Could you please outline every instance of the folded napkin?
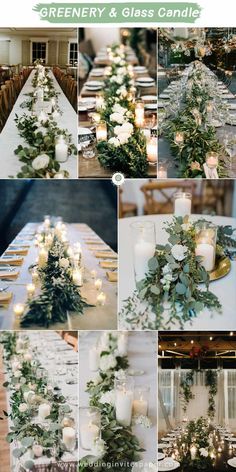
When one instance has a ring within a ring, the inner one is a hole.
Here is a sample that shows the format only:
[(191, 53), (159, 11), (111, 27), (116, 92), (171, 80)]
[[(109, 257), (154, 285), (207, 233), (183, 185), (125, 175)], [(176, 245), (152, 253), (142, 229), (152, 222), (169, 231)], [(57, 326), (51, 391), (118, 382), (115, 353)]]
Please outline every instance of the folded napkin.
[(117, 254), (113, 252), (105, 251), (101, 251), (99, 252), (95, 252), (94, 254), (96, 258), (107, 259), (117, 259)]
[(7, 271), (7, 268), (6, 271), (0, 271), (0, 280), (1, 278), (6, 279), (4, 278), (9, 279), (16, 279), (18, 277), (19, 273), (19, 271), (13, 271), (15, 272)]
[(99, 264), (102, 268), (109, 269), (117, 269), (118, 267), (117, 261), (100, 261)]
[(26, 248), (19, 247), (18, 250), (15, 246), (15, 249), (12, 249), (10, 246), (5, 252), (6, 255), (27, 255), (28, 253), (28, 249)]
[(117, 282), (118, 276), (117, 272), (113, 271), (107, 271), (106, 274), (107, 279), (111, 282)]
[(3, 257), (5, 258), (0, 258), (0, 264), (3, 264), (6, 265), (4, 264), (15, 265), (13, 266), (18, 265), (22, 265), (24, 260), (23, 257)]
[(3, 291), (5, 292), (0, 292), (0, 304), (7, 304), (11, 301), (12, 297), (12, 292), (7, 292)]

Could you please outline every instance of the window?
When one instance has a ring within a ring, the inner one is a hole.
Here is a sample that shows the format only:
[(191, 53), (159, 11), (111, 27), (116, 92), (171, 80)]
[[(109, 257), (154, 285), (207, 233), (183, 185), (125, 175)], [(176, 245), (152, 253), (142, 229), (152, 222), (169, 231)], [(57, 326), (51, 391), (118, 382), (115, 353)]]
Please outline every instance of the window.
[(33, 42), (32, 45), (32, 63), (34, 63), (37, 59), (41, 59), (45, 65), (46, 63), (47, 44), (46, 42)]
[(236, 413), (236, 370), (232, 371), (229, 370), (228, 373), (228, 418), (231, 419), (235, 419)]
[(69, 54), (69, 64), (73, 66), (76, 66), (78, 62), (78, 55), (77, 57), (78, 46), (77, 42), (73, 43), (70, 43)]

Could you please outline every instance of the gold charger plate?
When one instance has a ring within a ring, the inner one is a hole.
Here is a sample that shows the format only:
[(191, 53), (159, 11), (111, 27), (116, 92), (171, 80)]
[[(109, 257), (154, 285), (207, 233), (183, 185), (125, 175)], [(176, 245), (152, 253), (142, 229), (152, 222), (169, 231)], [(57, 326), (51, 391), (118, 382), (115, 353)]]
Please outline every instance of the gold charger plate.
[(228, 256), (221, 256), (217, 258), (216, 259), (216, 264), (214, 270), (209, 273), (210, 281), (214, 281), (226, 276), (230, 271), (231, 269), (231, 262)]

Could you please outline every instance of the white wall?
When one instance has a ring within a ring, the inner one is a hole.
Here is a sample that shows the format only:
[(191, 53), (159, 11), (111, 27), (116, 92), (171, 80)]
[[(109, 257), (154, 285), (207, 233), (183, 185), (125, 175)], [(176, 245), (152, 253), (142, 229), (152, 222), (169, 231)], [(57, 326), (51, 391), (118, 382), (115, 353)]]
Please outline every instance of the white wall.
[(120, 32), (119, 28), (109, 27), (100, 28), (96, 28), (92, 27), (93, 28), (86, 28), (85, 31), (85, 39), (89, 39), (92, 41), (93, 47), (96, 53), (103, 47), (109, 46), (113, 43), (118, 43), (120, 40)]

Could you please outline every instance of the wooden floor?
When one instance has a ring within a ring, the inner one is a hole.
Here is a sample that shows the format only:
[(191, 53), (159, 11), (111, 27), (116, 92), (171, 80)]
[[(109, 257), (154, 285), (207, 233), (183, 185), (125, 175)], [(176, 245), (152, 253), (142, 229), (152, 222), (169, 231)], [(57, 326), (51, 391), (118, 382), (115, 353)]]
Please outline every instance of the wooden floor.
[[(5, 440), (6, 435), (8, 432), (8, 423), (7, 419), (5, 420), (0, 420), (0, 472), (10, 472), (10, 450), (9, 445)], [(1, 354), (0, 355), (0, 415), (2, 418), (2, 412), (3, 410), (7, 410), (6, 397), (6, 392), (3, 386), (1, 385), (4, 383), (3, 366)]]

